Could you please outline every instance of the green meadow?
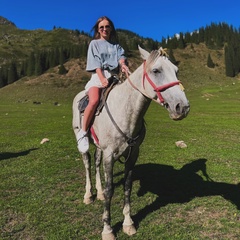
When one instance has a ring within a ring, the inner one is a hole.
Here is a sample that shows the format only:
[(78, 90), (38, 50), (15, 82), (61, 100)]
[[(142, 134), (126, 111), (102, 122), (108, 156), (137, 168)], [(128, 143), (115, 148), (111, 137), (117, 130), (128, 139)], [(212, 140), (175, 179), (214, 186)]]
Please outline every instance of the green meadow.
[[(191, 109), (187, 118), (181, 121), (171, 121), (166, 110), (156, 104), (152, 103), (146, 115), (147, 132), (133, 176), (132, 207), (132, 214), (138, 233), (131, 237), (124, 234), (121, 228), (122, 221), (123, 191), (122, 183), (124, 166), (116, 161), (114, 172), (115, 191), (112, 201), (112, 225), (118, 239), (147, 240), (165, 239), (169, 240), (212, 239), (240, 239), (240, 233), (240, 131), (240, 82), (235, 80), (235, 84), (227, 83), (220, 85), (211, 84), (196, 88), (186, 88), (186, 94), (190, 102)], [(28, 85), (21, 81), (0, 89), (0, 240), (65, 240), (72, 239), (91, 240), (100, 239), (102, 228), (103, 203), (97, 200), (89, 205), (83, 205), (83, 197), (85, 189), (85, 172), (81, 157), (77, 150), (75, 139), (71, 126), (72, 116), (72, 100), (76, 93), (82, 89), (81, 85), (68, 86)], [(178, 148), (174, 143), (181, 140), (186, 143), (187, 148)], [(42, 138), (48, 138), (49, 142), (40, 145)], [(91, 168), (94, 176), (94, 167)]]

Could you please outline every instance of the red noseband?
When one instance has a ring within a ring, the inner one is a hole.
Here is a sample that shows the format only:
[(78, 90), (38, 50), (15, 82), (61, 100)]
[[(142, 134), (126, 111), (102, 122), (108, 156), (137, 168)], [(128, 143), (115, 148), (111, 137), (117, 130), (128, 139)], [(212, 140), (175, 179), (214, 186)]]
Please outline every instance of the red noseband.
[(145, 65), (146, 63), (146, 61), (144, 61), (144, 67), (143, 80), (142, 78), (143, 83), (143, 87), (145, 90), (144, 83), (145, 77), (147, 80), (156, 92), (159, 99), (162, 104), (164, 104), (164, 102), (165, 102), (163, 97), (162, 96), (161, 92), (165, 91), (167, 89), (172, 87), (176, 85), (178, 85), (182, 82), (178, 81), (173, 82), (157, 87), (152, 80), (151, 80), (146, 71)]

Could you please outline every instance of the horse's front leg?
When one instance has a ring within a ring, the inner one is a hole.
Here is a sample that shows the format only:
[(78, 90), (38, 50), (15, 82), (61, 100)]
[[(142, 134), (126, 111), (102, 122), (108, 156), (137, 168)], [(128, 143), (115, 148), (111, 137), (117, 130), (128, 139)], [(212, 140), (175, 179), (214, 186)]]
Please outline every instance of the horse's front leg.
[(110, 154), (104, 151), (103, 154), (103, 162), (105, 178), (104, 200), (104, 206), (103, 221), (104, 225), (102, 233), (102, 240), (115, 240), (115, 235), (114, 237), (113, 231), (111, 227), (111, 212), (110, 214), (111, 201), (113, 194), (113, 166), (114, 164), (111, 152)]
[(95, 159), (96, 171), (96, 183), (97, 195), (97, 199), (102, 200), (103, 202), (104, 198), (104, 194), (103, 193), (101, 180), (100, 169), (102, 153), (101, 149), (97, 148), (94, 155)]
[(84, 201), (82, 201), (86, 204), (89, 204), (93, 202), (92, 186), (91, 179), (91, 157), (89, 153), (88, 152), (83, 154), (82, 153), (83, 161), (85, 166), (86, 176), (86, 185), (85, 187), (86, 191), (84, 197)]
[(126, 234), (131, 236), (132, 235), (136, 233), (136, 229), (134, 225), (134, 223), (131, 217), (131, 210), (130, 199), (132, 187), (132, 172), (138, 157), (139, 153), (139, 148), (135, 149), (134, 150), (129, 158), (125, 164), (125, 172), (124, 191), (124, 206), (123, 211), (124, 219), (123, 226), (123, 230)]

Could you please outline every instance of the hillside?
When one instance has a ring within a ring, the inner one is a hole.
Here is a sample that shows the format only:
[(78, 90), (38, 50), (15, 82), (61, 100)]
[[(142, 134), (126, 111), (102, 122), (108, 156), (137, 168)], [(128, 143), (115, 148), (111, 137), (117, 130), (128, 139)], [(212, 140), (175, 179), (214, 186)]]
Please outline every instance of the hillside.
[(10, 60), (15, 59), (19, 62), (28, 58), (31, 52), (34, 52), (42, 50), (48, 50), (60, 46), (68, 45), (73, 44), (78, 44), (87, 38), (85, 35), (80, 34), (77, 32), (64, 29), (55, 29), (51, 31), (47, 31), (39, 29), (30, 31), (31, 30), (23, 30), (15, 28), (3, 26), (0, 25), (0, 29), (2, 33), (2, 36), (0, 36), (0, 65), (4, 64), (9, 63)]
[[(2, 99), (10, 100), (14, 102), (36, 101), (45, 102), (49, 101), (54, 102), (62, 102), (63, 99), (73, 99), (74, 95), (82, 89), (85, 83), (89, 78), (90, 75), (85, 71), (86, 59), (73, 59), (63, 64), (68, 71), (67, 75), (58, 75), (58, 67), (53, 68), (40, 76), (25, 77), (12, 84), (0, 89), (0, 92)], [(209, 51), (204, 44), (194, 46), (194, 50), (189, 46), (182, 50), (178, 50), (174, 51), (174, 56), (178, 62), (179, 72), (178, 76), (184, 85), (186, 92), (188, 92), (194, 89), (198, 88), (200, 92), (212, 86), (219, 87), (230, 85), (237, 83), (239, 84), (239, 78), (230, 78), (225, 76), (223, 56), (223, 51), (216, 51), (214, 50), (210, 51), (213, 61), (217, 66), (212, 69), (207, 67), (207, 58)], [(130, 70), (133, 71), (143, 62), (136, 50), (129, 59)]]
[(1, 16), (0, 17), (0, 26), (9, 26), (16, 27), (16, 25), (12, 22), (5, 18)]
[[(82, 33), (78, 30), (69, 30), (58, 28), (51, 31), (37, 30), (31, 31), (18, 29), (15, 24), (0, 17), (0, 29), (2, 32), (2, 37), (0, 37), (0, 62), (1, 66), (13, 59), (21, 62), (28, 58), (31, 52), (49, 49), (59, 46), (72, 45), (80, 46), (82, 42), (91, 40), (87, 33)], [(224, 49), (209, 49), (204, 43), (194, 44), (186, 44), (185, 49), (173, 48), (173, 55), (178, 63), (179, 71), (179, 78), (187, 89), (198, 88), (202, 88), (213, 85), (223, 85), (232, 84), (239, 81), (239, 77), (231, 78), (225, 76)], [(70, 91), (74, 94), (81, 89), (90, 76), (85, 70), (86, 62), (86, 57), (68, 59), (64, 64), (68, 74), (62, 75), (58, 74), (59, 69), (59, 65), (49, 69), (43, 74), (39, 76), (31, 76), (25, 77), (11, 84), (0, 89), (1, 95), (6, 95), (19, 96), (18, 101), (24, 101), (27, 99), (35, 100), (38, 92), (43, 92), (52, 88), (53, 93), (48, 96), (50, 98), (59, 93), (66, 94)], [(145, 48), (151, 46), (151, 44), (160, 45), (160, 43), (153, 42), (151, 39), (144, 39), (133, 33), (125, 30), (119, 30), (119, 34), (123, 43), (129, 48), (129, 39), (134, 39), (134, 43), (138, 44)], [(132, 72), (140, 65), (142, 61), (137, 50), (132, 49), (128, 49), (128, 56), (129, 66)], [(215, 65), (214, 69), (207, 67), (207, 60), (209, 53)]]

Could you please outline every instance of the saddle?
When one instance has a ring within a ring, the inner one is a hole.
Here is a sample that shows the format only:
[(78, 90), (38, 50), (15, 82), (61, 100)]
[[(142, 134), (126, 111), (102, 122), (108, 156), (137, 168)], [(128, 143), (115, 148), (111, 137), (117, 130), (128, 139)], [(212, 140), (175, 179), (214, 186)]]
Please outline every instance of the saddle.
[[(112, 75), (108, 80), (109, 83), (107, 87), (102, 90), (100, 99), (95, 115), (99, 115), (102, 109), (107, 98), (109, 93), (113, 88), (119, 81), (118, 76), (116, 75)], [(79, 101), (78, 106), (78, 108), (81, 116), (82, 114), (83, 116), (84, 111), (88, 104), (89, 100), (89, 99), (88, 95), (86, 95)]]

